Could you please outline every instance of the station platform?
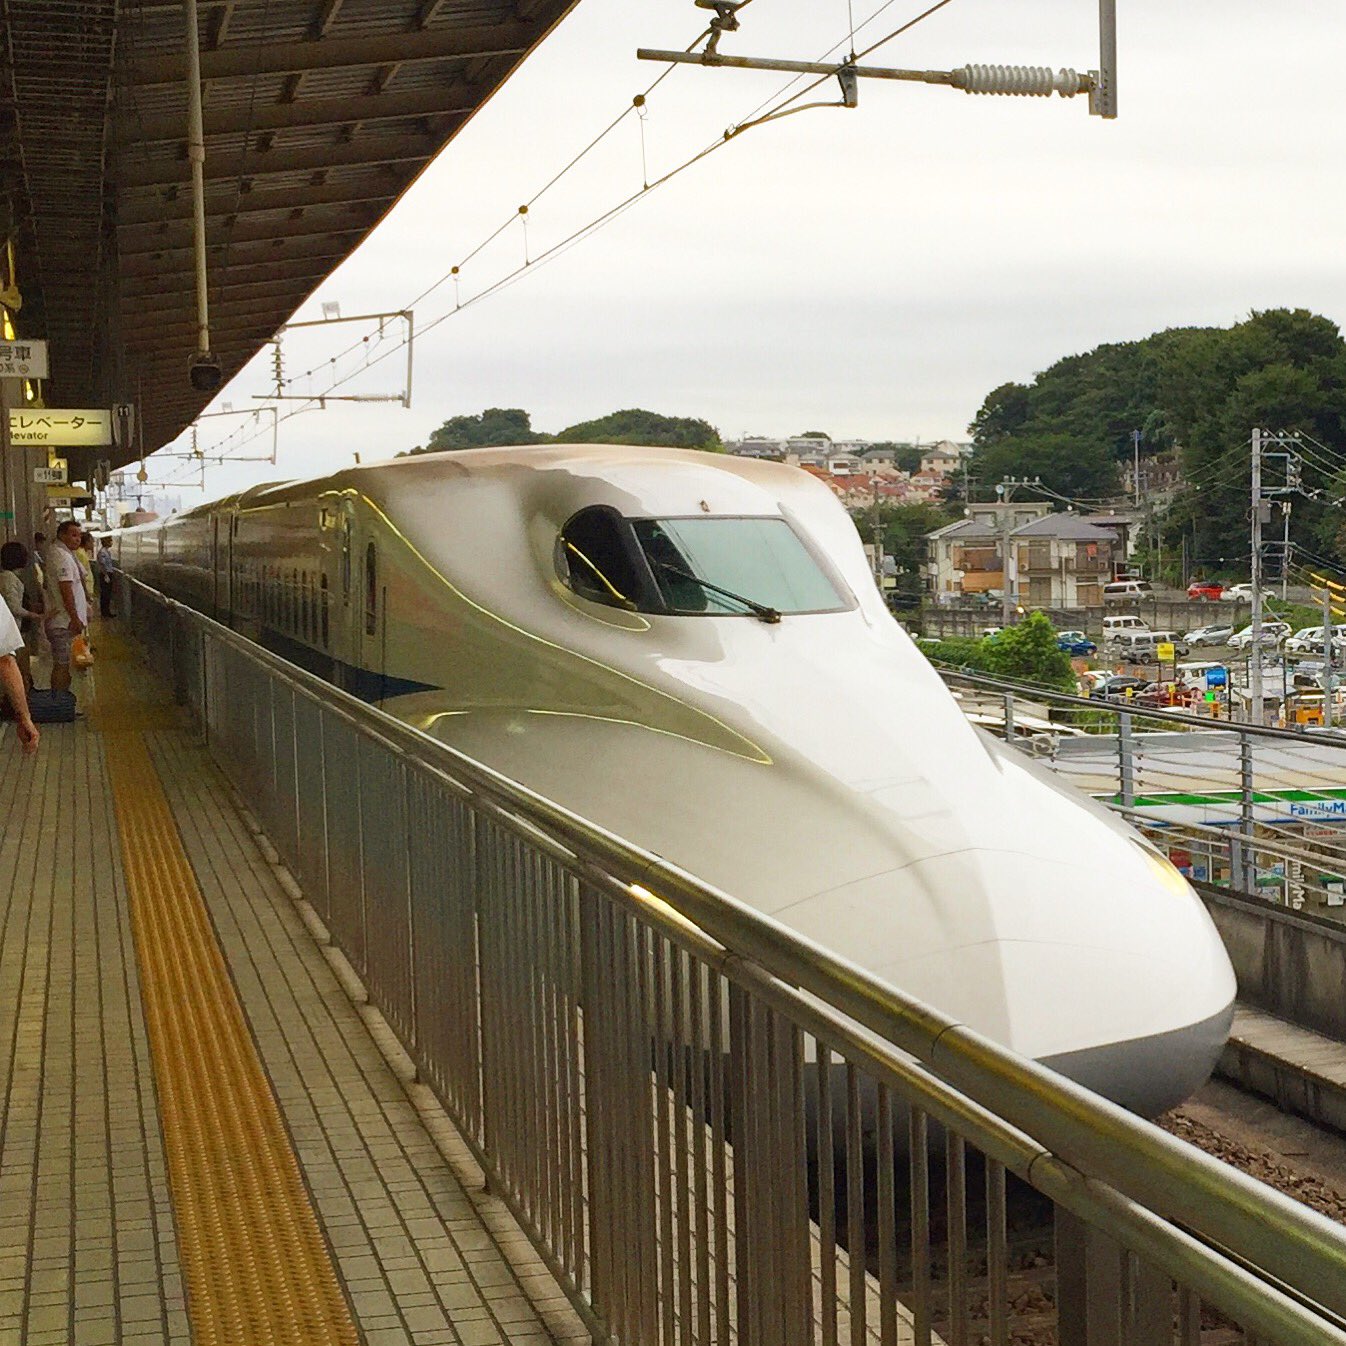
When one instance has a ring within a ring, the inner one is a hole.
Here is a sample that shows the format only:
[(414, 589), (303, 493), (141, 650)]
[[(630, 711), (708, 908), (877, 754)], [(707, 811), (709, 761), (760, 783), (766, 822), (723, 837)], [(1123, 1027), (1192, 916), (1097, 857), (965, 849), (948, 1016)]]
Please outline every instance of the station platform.
[(1274, 1101), (1284, 1109), (1346, 1134), (1346, 1043), (1288, 1021), (1254, 1006), (1239, 1004), (1231, 1034), (1220, 1061), (1219, 1073), (1247, 1090)]
[(8, 802), (0, 850), (0, 1070), (5, 1092), (0, 1125), (0, 1344), (111, 1343), (341, 1343), (485, 1346), (588, 1342), (591, 1336), (500, 1200), (489, 1195), (469, 1152), (369, 1006), (358, 1003), (305, 922), (214, 764), (113, 623), (93, 632), (96, 666), (75, 680), (83, 716), (73, 724), (43, 726), (38, 754), (24, 758), (11, 731), (0, 735), (0, 781)]

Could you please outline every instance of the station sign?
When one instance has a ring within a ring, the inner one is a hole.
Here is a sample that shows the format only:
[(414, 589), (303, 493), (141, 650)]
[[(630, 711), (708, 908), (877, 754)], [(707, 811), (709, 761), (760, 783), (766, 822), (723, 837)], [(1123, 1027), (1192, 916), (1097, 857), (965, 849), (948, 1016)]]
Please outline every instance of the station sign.
[(33, 481), (38, 484), (52, 484), (63, 485), (67, 483), (68, 464), (62, 461), (45, 467), (36, 467), (33, 471)]
[(46, 340), (0, 340), (0, 377), (15, 377), (33, 379), (44, 379), (48, 377), (48, 348)]
[(11, 446), (102, 447), (112, 444), (112, 425), (110, 412), (106, 409), (31, 408), (27, 409), (11, 409), (9, 414)]
[(1207, 687), (1210, 688), (1226, 686), (1228, 681), (1227, 669), (1223, 667), (1217, 667), (1206, 670), (1205, 677)]
[(1174, 662), (1176, 657), (1174, 644), (1171, 642), (1159, 642), (1156, 649), (1157, 658), (1160, 663), (1169, 663)]

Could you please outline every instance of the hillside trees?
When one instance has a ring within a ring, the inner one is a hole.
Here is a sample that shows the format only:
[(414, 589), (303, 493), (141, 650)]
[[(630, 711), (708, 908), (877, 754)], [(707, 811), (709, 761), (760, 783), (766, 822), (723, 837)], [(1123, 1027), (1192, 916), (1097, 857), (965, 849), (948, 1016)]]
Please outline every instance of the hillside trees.
[[(1002, 476), (1041, 476), (1045, 485), (1059, 494), (1090, 500), (1116, 491), (1133, 452), (1132, 431), (1139, 430), (1143, 474), (1145, 459), (1176, 449), (1187, 482), (1162, 520), (1165, 546), (1175, 548), (1185, 538), (1193, 561), (1246, 571), (1248, 544), (1249, 439), (1252, 426), (1303, 431), (1323, 445), (1305, 467), (1305, 486), (1332, 499), (1332, 477), (1346, 457), (1346, 346), (1335, 323), (1305, 309), (1260, 311), (1230, 328), (1175, 328), (1138, 341), (1108, 345), (1059, 361), (1027, 384), (1007, 383), (989, 392), (970, 427), (974, 440), (973, 468), (983, 500)], [(1292, 532), (1338, 559), (1346, 559), (1339, 515), (1317, 500), (1295, 499)]]
[(717, 429), (704, 420), (684, 417), (671, 417), (641, 409), (620, 410), (597, 419), (575, 424), (554, 435), (533, 430), (529, 413), (521, 408), (489, 408), (478, 414), (465, 414), (449, 418), (433, 433), (425, 446), (411, 451), (416, 453), (554, 442), (565, 443), (604, 443), (694, 448), (722, 452), (722, 443)]

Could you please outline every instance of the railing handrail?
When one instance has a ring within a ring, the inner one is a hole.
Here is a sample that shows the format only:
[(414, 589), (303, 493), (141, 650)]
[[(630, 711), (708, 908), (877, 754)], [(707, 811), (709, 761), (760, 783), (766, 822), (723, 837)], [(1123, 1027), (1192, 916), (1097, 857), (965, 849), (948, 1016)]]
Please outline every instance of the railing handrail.
[(1031, 684), (1021, 683), (942, 664), (934, 664), (941, 677), (1039, 701), (1166, 722), (1191, 730), (1196, 729), (1288, 741), (1300, 744), (1308, 742), (1346, 748), (1346, 734), (1333, 731), (1309, 732), (1306, 728), (1290, 729), (1232, 720), (1206, 720), (1176, 711), (1096, 698), (1086, 698)]
[(625, 885), (655, 894), (734, 956), (807, 993), (930, 1067), (935, 1073), (1075, 1170), (1092, 1175), (1161, 1217), (1187, 1228), (1337, 1316), (1346, 1318), (1346, 1228), (1028, 1059), (1023, 1058), (671, 863), (608, 832), (451, 747), (286, 661), (219, 623), (127, 576), (130, 583), (314, 701), (322, 703), (457, 788), (479, 793), (552, 836), (573, 854)]

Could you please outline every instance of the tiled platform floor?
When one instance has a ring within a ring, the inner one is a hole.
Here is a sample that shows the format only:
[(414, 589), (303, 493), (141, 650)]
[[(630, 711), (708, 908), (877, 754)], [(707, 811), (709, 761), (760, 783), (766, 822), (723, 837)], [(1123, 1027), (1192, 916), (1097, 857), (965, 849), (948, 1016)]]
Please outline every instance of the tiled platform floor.
[[(5, 1088), (0, 1127), (0, 1344), (190, 1342), (189, 1323), (116, 828), (98, 724), (45, 726), (39, 755), (22, 759), (11, 731), (0, 737), (0, 786), (8, 802), (0, 845), (0, 1076)], [(468, 1155), (418, 1086), (406, 1086), (380, 1052), (360, 1007), (352, 1003), (269, 867), (206, 753), (180, 728), (149, 728), (145, 734), (298, 1157), (303, 1175), (362, 1337), (370, 1345), (582, 1342), (589, 1335), (500, 1202), (486, 1195)], [(160, 696), (145, 674), (137, 674), (146, 699)], [(86, 705), (96, 687), (97, 668), (80, 691)]]

